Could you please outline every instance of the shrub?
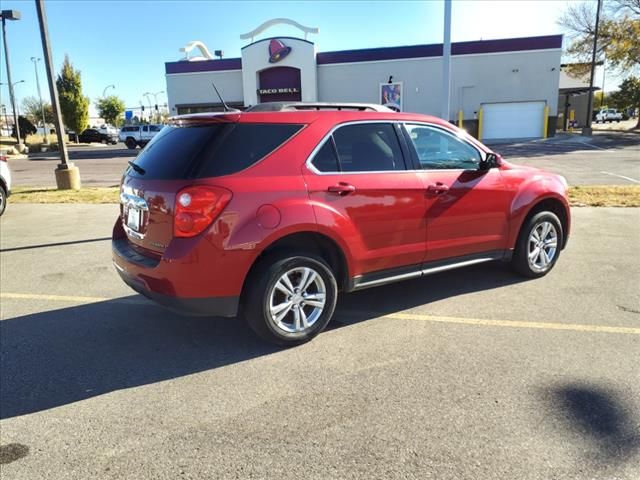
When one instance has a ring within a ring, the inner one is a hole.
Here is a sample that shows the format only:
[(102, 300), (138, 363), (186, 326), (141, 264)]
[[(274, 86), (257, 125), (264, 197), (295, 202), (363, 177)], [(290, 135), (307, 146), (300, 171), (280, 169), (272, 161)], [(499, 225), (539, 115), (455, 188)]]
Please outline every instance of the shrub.
[[(44, 136), (40, 134), (30, 134), (25, 138), (25, 143), (29, 148), (29, 152), (40, 152), (45, 142)], [(49, 145), (47, 146), (49, 150), (58, 150), (57, 135), (51, 134), (46, 136), (49, 141)]]

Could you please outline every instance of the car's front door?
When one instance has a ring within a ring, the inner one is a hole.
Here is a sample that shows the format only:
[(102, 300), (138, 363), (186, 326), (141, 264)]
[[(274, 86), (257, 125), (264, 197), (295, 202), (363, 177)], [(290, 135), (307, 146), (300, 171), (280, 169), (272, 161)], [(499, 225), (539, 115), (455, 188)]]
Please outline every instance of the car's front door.
[(419, 175), (424, 183), (426, 203), (426, 236), (427, 242), (425, 263), (447, 259), (485, 253), (498, 253), (506, 248), (508, 229), (509, 195), (506, 191), (500, 171), (496, 168), (479, 171), (479, 165), (485, 154), (463, 137), (443, 128), (425, 124), (408, 124), (404, 125), (409, 142), (414, 148), (414, 158), (420, 171)]
[(319, 146), (305, 170), (305, 179), (318, 223), (339, 230), (357, 257), (354, 275), (375, 272), (394, 274), (390, 269), (409, 266), (418, 270), (423, 259), (425, 245), (424, 188), (417, 173), (407, 169), (408, 151), (399, 125), (389, 122), (350, 123), (339, 127)]

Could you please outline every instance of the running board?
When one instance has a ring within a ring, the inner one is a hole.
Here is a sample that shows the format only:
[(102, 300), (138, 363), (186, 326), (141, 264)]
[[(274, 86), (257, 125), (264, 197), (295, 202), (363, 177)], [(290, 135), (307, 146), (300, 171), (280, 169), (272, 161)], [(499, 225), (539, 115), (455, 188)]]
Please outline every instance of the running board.
[(348, 291), (355, 291), (410, 279), (441, 272), (492, 261), (508, 259), (510, 252), (501, 251), (493, 251), (480, 254), (454, 258), (449, 260), (432, 262), (424, 265), (409, 267), (405, 267), (367, 274), (353, 278), (351, 282), (352, 286)]

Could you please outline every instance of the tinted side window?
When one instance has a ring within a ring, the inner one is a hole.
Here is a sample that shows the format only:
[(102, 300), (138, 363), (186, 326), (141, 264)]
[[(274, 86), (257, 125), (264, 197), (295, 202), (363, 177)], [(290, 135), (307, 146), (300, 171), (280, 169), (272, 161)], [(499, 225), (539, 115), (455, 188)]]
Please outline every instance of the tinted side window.
[(469, 144), (454, 135), (439, 129), (418, 125), (405, 125), (416, 151), (418, 159), (423, 169), (455, 169), (474, 170), (478, 168), (481, 158), (479, 151)]
[(256, 163), (288, 140), (301, 129), (303, 125), (287, 124), (229, 124), (224, 126), (219, 135), (211, 139), (203, 150), (203, 158), (206, 158), (198, 172), (198, 177), (210, 177), (226, 175), (240, 171)]
[(348, 125), (337, 129), (333, 134), (338, 154), (341, 170), (345, 172), (391, 171), (405, 169), (402, 153), (397, 137), (392, 124), (376, 123)]
[(300, 129), (303, 125), (279, 124), (245, 124), (223, 123), (214, 125), (185, 127), (165, 126), (146, 146), (134, 162), (146, 171), (142, 175), (132, 169), (127, 170), (127, 175), (147, 179), (178, 179), (212, 177), (236, 173), (254, 164), (284, 143)]
[(315, 155), (313, 159), (312, 163), (317, 170), (321, 172), (336, 172), (340, 171), (332, 140), (329, 138)]
[(161, 126), (153, 125), (149, 127), (149, 130), (152, 132), (158, 132), (160, 131), (162, 127)]
[(142, 130), (144, 132), (148, 132), (149, 128), (148, 126), (144, 126)]

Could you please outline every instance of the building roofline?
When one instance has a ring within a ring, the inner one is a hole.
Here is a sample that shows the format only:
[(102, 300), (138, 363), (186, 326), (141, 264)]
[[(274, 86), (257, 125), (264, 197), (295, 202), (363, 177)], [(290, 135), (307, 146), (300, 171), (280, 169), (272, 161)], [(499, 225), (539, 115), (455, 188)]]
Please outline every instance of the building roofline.
[[(434, 57), (442, 56), (443, 44), (418, 45), (389, 47), (322, 52), (316, 54), (316, 65), (322, 65), (341, 63), (354, 63), (372, 61)], [(512, 52), (535, 50), (558, 49), (562, 47), (562, 35), (542, 36), (460, 42), (452, 43), (452, 55), (461, 55)], [(242, 58), (231, 58), (230, 59), (166, 62), (165, 67), (166, 74), (198, 72), (236, 70), (242, 69)], [(264, 39), (253, 43), (258, 43), (266, 40)]]

